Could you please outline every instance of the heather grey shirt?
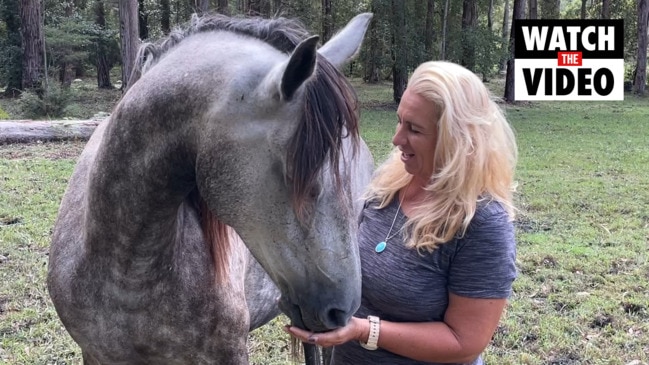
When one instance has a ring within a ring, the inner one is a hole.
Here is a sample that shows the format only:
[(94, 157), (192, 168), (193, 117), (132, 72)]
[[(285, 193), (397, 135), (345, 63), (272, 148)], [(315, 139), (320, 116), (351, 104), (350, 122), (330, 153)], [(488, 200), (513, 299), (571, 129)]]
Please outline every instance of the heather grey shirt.
[[(400, 233), (388, 240), (384, 251), (376, 254), (375, 249), (378, 242), (384, 241), (396, 214), (398, 214), (391, 234), (402, 228), (407, 218), (399, 208), (395, 198), (385, 209), (376, 209), (376, 203), (367, 203), (360, 219), (359, 240), (362, 274), (362, 299), (360, 308), (354, 316), (364, 318), (372, 314), (389, 321), (402, 322), (442, 321), (448, 304), (448, 292), (467, 297), (478, 298), (509, 298), (516, 274), (515, 259), (516, 251), (513, 225), (503, 207), (497, 202), (481, 203), (478, 207), (465, 236), (442, 245), (431, 253), (420, 254), (415, 250), (406, 248)], [(411, 360), (381, 349), (374, 351), (365, 350), (355, 342), (349, 342), (334, 349), (334, 365), (388, 364), (396, 365), (433, 364)], [(482, 359), (478, 358), (472, 365), (483, 364)]]

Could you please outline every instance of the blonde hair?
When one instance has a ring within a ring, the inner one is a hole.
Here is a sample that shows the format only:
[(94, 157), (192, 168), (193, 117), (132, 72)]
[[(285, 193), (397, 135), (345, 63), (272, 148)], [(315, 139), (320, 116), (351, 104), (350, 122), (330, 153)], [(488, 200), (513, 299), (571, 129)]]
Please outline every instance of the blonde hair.
[[(513, 178), (517, 157), (517, 148), (514, 134), (501, 109), (494, 101), (489, 91), (475, 74), (460, 65), (439, 61), (430, 61), (422, 64), (415, 70), (408, 83), (408, 89), (435, 104), (438, 114), (429, 118), (437, 124), (438, 132), (434, 158), (434, 171), (425, 189), (428, 193), (425, 199), (416, 206), (405, 225), (407, 247), (432, 252), (437, 246), (464, 234), (475, 213), (478, 202), (482, 200), (499, 201), (513, 221), (515, 213), (512, 196), (515, 189)], [(379, 209), (388, 205), (400, 190), (408, 185), (412, 179), (400, 158), (401, 153), (396, 147), (387, 160), (377, 169), (364, 198), (379, 200)]]

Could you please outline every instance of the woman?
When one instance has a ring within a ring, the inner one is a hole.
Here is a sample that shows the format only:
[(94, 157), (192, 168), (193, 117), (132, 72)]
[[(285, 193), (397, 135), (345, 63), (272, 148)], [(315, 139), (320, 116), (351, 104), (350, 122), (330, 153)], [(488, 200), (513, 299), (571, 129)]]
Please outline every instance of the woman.
[(346, 326), (326, 333), (311, 333), (295, 327), (286, 327), (286, 331), (301, 340), (327, 347), (334, 346), (333, 364), (482, 364), (481, 355), (495, 332), (516, 277), (514, 232), (513, 177), (517, 155), (514, 134), (499, 108), (492, 100), (489, 92), (476, 75), (461, 66), (446, 62), (426, 62), (415, 70), (402, 97), (397, 113), (397, 127), (392, 141), (396, 148), (388, 160), (377, 170), (366, 195), (366, 203), (360, 218), (359, 235), (363, 286), (361, 307)]

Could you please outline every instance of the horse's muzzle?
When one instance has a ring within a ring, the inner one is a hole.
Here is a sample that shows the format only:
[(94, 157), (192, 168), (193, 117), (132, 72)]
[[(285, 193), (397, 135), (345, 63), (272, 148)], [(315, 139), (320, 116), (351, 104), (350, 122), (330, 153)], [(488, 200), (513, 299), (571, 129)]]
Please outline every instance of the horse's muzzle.
[(324, 308), (321, 313), (313, 313), (305, 316), (303, 309), (301, 309), (299, 305), (293, 304), (289, 299), (284, 296), (283, 295), (278, 304), (281, 311), (290, 318), (292, 325), (313, 332), (324, 332), (345, 326), (349, 320), (352, 314), (340, 309), (332, 307), (330, 308)]

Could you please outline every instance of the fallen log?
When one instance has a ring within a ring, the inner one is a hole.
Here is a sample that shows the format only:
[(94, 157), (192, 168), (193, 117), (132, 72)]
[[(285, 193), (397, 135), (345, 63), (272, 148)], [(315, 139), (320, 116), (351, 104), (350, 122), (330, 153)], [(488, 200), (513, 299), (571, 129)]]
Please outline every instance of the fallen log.
[(0, 120), (0, 144), (23, 143), (40, 141), (45, 142), (69, 140), (87, 140), (99, 123), (105, 119), (94, 119), (92, 120), (56, 120), (44, 121), (22, 120)]

